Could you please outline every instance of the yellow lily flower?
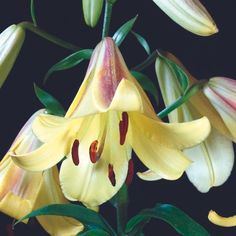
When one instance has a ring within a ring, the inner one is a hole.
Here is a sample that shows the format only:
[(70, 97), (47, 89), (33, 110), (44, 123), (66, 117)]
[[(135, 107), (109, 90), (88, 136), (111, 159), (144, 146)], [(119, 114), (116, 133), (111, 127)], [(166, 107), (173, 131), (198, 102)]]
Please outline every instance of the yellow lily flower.
[[(196, 119), (204, 115), (208, 118), (212, 126), (211, 133), (205, 141), (199, 145), (190, 149), (183, 150), (184, 152), (193, 162), (186, 171), (186, 173), (189, 179), (200, 192), (207, 192), (211, 187), (222, 185), (229, 177), (233, 167), (234, 159), (234, 153), (232, 141), (234, 139), (230, 130), (221, 118), (221, 117), (203, 93), (200, 91), (192, 97), (185, 103), (168, 115), (170, 122), (184, 122)], [(156, 62), (156, 72), (163, 97), (165, 105), (167, 106), (173, 103), (182, 93), (179, 82), (170, 67), (159, 57)], [(183, 68), (184, 68), (178, 59), (169, 53), (166, 56)], [(188, 72), (185, 68), (185, 71), (188, 75), (190, 80), (190, 84), (197, 82)]]
[(153, 0), (170, 18), (187, 30), (195, 34), (202, 36), (208, 36), (218, 32), (218, 31), (217, 27), (212, 18), (206, 9), (200, 2), (199, 0)]
[[(56, 166), (44, 172), (32, 172), (24, 170), (15, 165), (9, 154), (11, 152), (18, 152), (19, 150), (25, 152), (31, 151), (38, 147), (41, 143), (32, 132), (31, 127), (33, 121), (38, 115), (43, 113), (45, 110), (40, 110), (34, 114), (25, 125), (20, 132), (13, 143), (9, 151), (0, 163), (0, 211), (16, 219), (19, 219), (34, 210), (49, 204), (60, 203), (68, 203), (68, 202), (63, 195), (60, 188), (59, 183), (58, 171)], [(83, 225), (79, 222), (70, 218), (55, 216), (39, 216), (37, 219), (45, 230), (51, 235), (67, 235), (69, 236), (74, 235), (83, 230)]]
[(132, 147), (145, 166), (156, 172), (163, 178), (170, 180), (178, 179), (190, 163), (181, 150), (195, 145), (204, 140), (209, 133), (210, 129), (209, 121), (205, 118), (182, 124), (164, 124), (157, 116), (148, 98), (140, 86), (130, 73), (118, 49), (111, 38), (106, 38), (95, 47), (84, 81), (64, 118), (45, 114), (38, 116), (33, 124), (33, 131), (44, 144), (33, 152), (15, 152), (12, 156), (15, 163), (22, 168), (34, 171), (44, 170), (53, 166), (65, 156), (68, 158), (62, 162), (60, 173), (60, 181), (64, 194), (69, 200), (82, 202), (87, 206), (92, 207), (100, 205), (110, 199), (120, 188), (126, 180)]
[(219, 226), (226, 227), (235, 227), (236, 225), (236, 215), (229, 217), (223, 217), (219, 215), (214, 211), (211, 210), (208, 215), (208, 217), (209, 221), (210, 221), (215, 224)]
[(0, 88), (1, 88), (11, 70), (20, 50), (24, 41), (25, 35), (25, 31), (20, 26), (16, 25), (11, 25), (0, 34)]

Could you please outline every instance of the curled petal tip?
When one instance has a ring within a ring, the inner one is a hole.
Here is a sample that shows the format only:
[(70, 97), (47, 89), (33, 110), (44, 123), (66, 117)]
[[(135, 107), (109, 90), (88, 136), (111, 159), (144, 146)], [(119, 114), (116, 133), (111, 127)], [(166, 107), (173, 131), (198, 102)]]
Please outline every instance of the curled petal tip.
[(217, 214), (215, 211), (211, 210), (208, 215), (208, 217), (209, 221), (216, 225), (224, 227), (232, 227), (236, 226), (236, 215), (229, 217), (223, 217)]

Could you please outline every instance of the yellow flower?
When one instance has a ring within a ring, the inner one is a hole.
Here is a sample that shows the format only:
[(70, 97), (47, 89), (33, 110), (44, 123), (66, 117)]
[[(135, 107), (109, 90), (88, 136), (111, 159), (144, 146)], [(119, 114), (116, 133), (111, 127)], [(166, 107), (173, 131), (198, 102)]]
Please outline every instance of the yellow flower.
[[(58, 171), (56, 166), (43, 172), (32, 172), (24, 170), (15, 165), (9, 154), (11, 152), (16, 152), (20, 151), (25, 152), (31, 151), (38, 147), (41, 143), (32, 132), (31, 127), (33, 121), (38, 115), (43, 113), (42, 109), (33, 115), (25, 125), (20, 132), (13, 143), (9, 151), (0, 163), (0, 211), (16, 219), (19, 219), (34, 210), (49, 204), (58, 203), (65, 203), (69, 202), (64, 198), (59, 185)], [(41, 225), (51, 235), (69, 235), (67, 236), (74, 235), (83, 230), (83, 226), (81, 223), (70, 218), (55, 216), (57, 217), (47, 216), (41, 216), (37, 218)]]
[(0, 87), (2, 86), (10, 71), (11, 70), (20, 50), (24, 41), (25, 36), (25, 32), (20, 26), (16, 25), (11, 25), (0, 34)]
[(214, 211), (211, 210), (208, 215), (208, 217), (209, 221), (210, 221), (215, 224), (219, 226), (226, 227), (232, 227), (236, 226), (236, 215), (229, 217), (223, 217), (219, 215)]
[(218, 30), (214, 21), (206, 9), (200, 2), (199, 0), (153, 0), (170, 18), (187, 30), (198, 35), (205, 36), (211, 35), (218, 32)]
[[(196, 119), (204, 115), (208, 118), (212, 126), (211, 132), (207, 139), (204, 142), (197, 146), (189, 149), (184, 150), (184, 152), (193, 162), (186, 171), (188, 178), (200, 192), (207, 192), (212, 187), (222, 185), (228, 178), (232, 169), (234, 161), (234, 153), (232, 140), (235, 140), (227, 126), (205, 95), (200, 91), (199, 91), (185, 103), (168, 115), (170, 122), (184, 122)], [(174, 102), (182, 93), (178, 80), (170, 67), (159, 57), (156, 62), (156, 71), (159, 83), (165, 104), (167, 106)], [(178, 59), (169, 53), (166, 56), (183, 68), (183, 66)], [(197, 82), (186, 70), (190, 80), (190, 84)]]
[(128, 70), (121, 54), (111, 38), (105, 38), (94, 50), (84, 81), (64, 118), (45, 114), (38, 116), (33, 124), (33, 130), (36, 135), (44, 144), (33, 152), (16, 152), (12, 156), (15, 163), (23, 168), (34, 171), (42, 170), (52, 167), (66, 155), (67, 159), (62, 162), (60, 173), (60, 182), (65, 196), (70, 200), (74, 201), (78, 200), (90, 207), (99, 205), (110, 199), (122, 186), (127, 176), (129, 161), (131, 157), (131, 149), (133, 148), (139, 158), (147, 167), (156, 172), (163, 178), (171, 180), (179, 178), (190, 163), (181, 151), (182, 149), (196, 145), (206, 138), (210, 129), (209, 121), (205, 118), (192, 122), (180, 124), (164, 124), (157, 116), (147, 96)]

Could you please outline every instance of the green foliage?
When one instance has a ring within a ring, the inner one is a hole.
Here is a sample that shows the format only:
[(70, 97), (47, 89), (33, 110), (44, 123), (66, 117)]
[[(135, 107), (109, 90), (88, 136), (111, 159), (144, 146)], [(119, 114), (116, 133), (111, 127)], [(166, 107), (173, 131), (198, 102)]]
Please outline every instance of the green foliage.
[(91, 49), (85, 49), (76, 52), (68, 56), (51, 67), (47, 73), (44, 79), (44, 82), (46, 82), (50, 75), (55, 72), (57, 71), (66, 70), (74, 67), (80, 63), (85, 60), (89, 60), (92, 54), (93, 50)]
[(128, 34), (132, 29), (134, 25), (135, 21), (136, 21), (138, 16), (135, 16), (135, 17), (128, 21), (119, 28), (112, 37), (117, 46), (120, 46), (121, 44), (124, 40)]
[(141, 45), (145, 50), (148, 55), (150, 55), (150, 48), (148, 43), (144, 37), (137, 33), (133, 31), (132, 32), (132, 33)]
[(144, 90), (151, 94), (155, 99), (158, 105), (159, 100), (158, 99), (158, 93), (156, 87), (150, 78), (149, 78), (144, 74), (140, 72), (136, 71), (131, 71), (131, 73), (137, 80)]
[[(103, 217), (94, 211), (87, 208), (79, 205), (69, 204), (52, 204), (47, 206), (46, 206), (33, 211), (22, 218), (15, 223), (15, 225), (24, 220), (30, 218), (38, 216), (47, 215), (64, 216), (71, 217), (79, 221), (84, 224), (88, 232), (90, 231), (90, 233), (96, 231), (100, 233), (101, 236), (101, 232), (105, 232), (104, 236), (106, 235), (115, 236), (116, 234), (109, 224), (106, 221)], [(86, 235), (93, 235), (91, 234), (83, 234)]]
[(140, 235), (141, 232), (143, 228), (151, 219), (151, 218), (163, 220), (164, 221), (173, 227), (180, 235), (187, 236), (210, 236), (210, 234), (200, 225), (191, 218), (188, 215), (178, 208), (172, 205), (166, 204), (155, 204), (157, 205), (153, 208), (149, 209), (145, 209), (142, 211), (137, 215), (130, 219), (126, 226), (126, 232), (129, 236)]
[(52, 95), (40, 88), (35, 84), (34, 85), (34, 90), (36, 95), (39, 100), (45, 107), (48, 113), (51, 114), (60, 116), (64, 116), (65, 115), (65, 111), (63, 107), (56, 98), (55, 99)]

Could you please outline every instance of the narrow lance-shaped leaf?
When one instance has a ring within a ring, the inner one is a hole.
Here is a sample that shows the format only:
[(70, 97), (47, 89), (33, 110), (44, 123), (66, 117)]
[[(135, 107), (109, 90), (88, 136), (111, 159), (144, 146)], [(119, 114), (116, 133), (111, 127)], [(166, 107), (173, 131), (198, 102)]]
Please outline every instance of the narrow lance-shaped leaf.
[(133, 31), (132, 32), (132, 33), (136, 38), (141, 45), (145, 50), (148, 55), (150, 55), (150, 49), (149, 45), (147, 41), (144, 37), (137, 33)]
[(182, 90), (183, 92), (183, 94), (188, 87), (189, 85), (189, 80), (187, 75), (181, 67), (172, 61), (170, 60), (166, 57), (159, 53), (159, 55), (160, 59), (164, 60), (167, 65), (172, 69), (176, 76), (176, 78), (179, 82)]
[(142, 211), (137, 215), (130, 219), (130, 220), (127, 224), (125, 233), (126, 232), (130, 235), (135, 235), (131, 232), (137, 231), (138, 233), (137, 228), (139, 228), (144, 223), (148, 223), (148, 221), (152, 218), (159, 219), (164, 221), (169, 224), (180, 234), (184, 236), (210, 236), (210, 234), (200, 225), (191, 218), (188, 215), (178, 208), (172, 205), (166, 204), (156, 204), (156, 206), (155, 207), (150, 209), (146, 209)]
[(37, 26), (37, 24), (35, 12), (35, 0), (31, 0), (30, 6), (30, 10), (31, 16), (34, 26)]
[(94, 228), (96, 229), (92, 229), (78, 233), (77, 236), (96, 236), (94, 235), (99, 236), (109, 236), (109, 234), (105, 231), (100, 229)]
[(65, 115), (65, 111), (63, 107), (58, 100), (51, 95), (47, 92), (40, 88), (35, 84), (34, 85), (34, 90), (37, 97), (40, 101), (45, 107), (48, 113), (51, 114), (60, 116), (64, 116)]
[(38, 216), (45, 215), (49, 215), (64, 216), (71, 217), (81, 222), (88, 228), (95, 229), (97, 228), (102, 230), (108, 233), (108, 235), (116, 235), (114, 231), (111, 227), (106, 221), (103, 217), (94, 211), (87, 208), (79, 205), (69, 204), (52, 204), (36, 210), (25, 216), (16, 222), (15, 225), (26, 219)]
[(44, 84), (45, 83), (51, 74), (57, 71), (66, 70), (71, 68), (77, 65), (83, 61), (85, 60), (89, 60), (92, 54), (93, 49), (83, 49), (85, 50), (81, 50), (70, 55), (57, 63), (51, 67), (45, 76), (44, 80)]
[(144, 90), (151, 94), (155, 99), (157, 104), (159, 103), (158, 94), (156, 87), (150, 78), (149, 78), (144, 74), (140, 72), (136, 71), (131, 70), (133, 71), (131, 71), (132, 74), (137, 80)]
[(179, 97), (176, 101), (164, 109), (160, 112), (159, 111), (158, 115), (161, 119), (168, 115), (169, 113), (180, 106), (187, 101), (191, 97), (203, 88), (206, 82), (207, 81), (203, 80), (196, 83), (194, 84), (187, 89), (185, 91), (183, 95), (184, 96)]
[(128, 34), (132, 29), (135, 22), (138, 16), (135, 16), (135, 17), (128, 21), (124, 24), (117, 30), (113, 36), (113, 39), (117, 46), (120, 46), (121, 44), (124, 40)]

